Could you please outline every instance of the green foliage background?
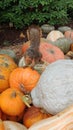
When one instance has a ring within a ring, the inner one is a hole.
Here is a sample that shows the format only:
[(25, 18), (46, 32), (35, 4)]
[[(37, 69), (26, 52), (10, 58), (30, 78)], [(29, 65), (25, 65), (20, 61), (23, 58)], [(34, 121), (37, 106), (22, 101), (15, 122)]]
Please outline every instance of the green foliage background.
[(62, 25), (66, 24), (69, 20), (73, 19), (73, 0), (0, 0), (0, 24), (12, 22), (14, 24), (15, 28), (22, 28), (27, 25), (29, 25), (35, 23), (40, 25), (46, 23), (48, 23), (52, 25)]

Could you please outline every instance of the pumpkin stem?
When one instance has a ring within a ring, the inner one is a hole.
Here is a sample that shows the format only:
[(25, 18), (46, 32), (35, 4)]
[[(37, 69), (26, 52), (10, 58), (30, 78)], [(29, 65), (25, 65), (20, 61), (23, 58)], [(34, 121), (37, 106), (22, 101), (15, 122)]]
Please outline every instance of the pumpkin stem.
[(11, 94), (11, 97), (16, 97), (16, 92), (14, 90)]
[(21, 91), (25, 94), (29, 94), (29, 91), (26, 90), (23, 84), (20, 84), (19, 87)]
[(31, 107), (30, 104), (32, 103), (31, 96), (29, 94), (27, 95), (22, 96), (22, 101), (28, 106), (26, 107)]

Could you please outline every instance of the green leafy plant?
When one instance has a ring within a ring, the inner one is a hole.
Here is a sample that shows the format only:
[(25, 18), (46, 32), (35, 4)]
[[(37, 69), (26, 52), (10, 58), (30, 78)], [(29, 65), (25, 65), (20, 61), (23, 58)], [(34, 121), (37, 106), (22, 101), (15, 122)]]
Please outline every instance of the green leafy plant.
[(27, 0), (29, 1), (23, 0), (18, 0), (20, 1), (16, 0), (0, 0), (0, 24), (5, 23), (9, 24), (7, 23), (11, 22), (13, 23), (15, 28), (22, 28), (27, 25), (27, 26), (33, 23), (40, 24), (40, 25), (44, 23), (48, 23), (52, 25), (62, 25), (66, 24), (69, 20), (73, 18), (73, 15), (71, 15), (71, 12), (73, 12), (73, 0), (45, 0), (47, 1), (43, 0), (34, 0), (36, 1), (32, 0)]

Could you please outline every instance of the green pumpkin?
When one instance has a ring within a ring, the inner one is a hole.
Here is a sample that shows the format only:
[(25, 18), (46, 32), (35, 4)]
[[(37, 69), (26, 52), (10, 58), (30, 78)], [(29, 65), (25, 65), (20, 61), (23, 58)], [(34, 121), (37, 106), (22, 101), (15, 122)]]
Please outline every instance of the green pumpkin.
[(60, 26), (62, 27), (58, 27), (58, 30), (62, 32), (63, 33), (65, 33), (65, 31), (71, 30), (71, 27), (65, 26)]
[(73, 40), (72, 40), (68, 38), (62, 37), (64, 38), (60, 38), (58, 39), (54, 42), (49, 42), (52, 44), (60, 48), (63, 52), (65, 54), (70, 50), (70, 46), (73, 42)]

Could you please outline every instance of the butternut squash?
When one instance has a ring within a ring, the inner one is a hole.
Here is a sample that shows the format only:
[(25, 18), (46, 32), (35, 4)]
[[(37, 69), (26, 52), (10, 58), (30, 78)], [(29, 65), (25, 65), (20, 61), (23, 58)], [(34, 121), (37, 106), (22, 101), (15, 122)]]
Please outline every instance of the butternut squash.
[(42, 120), (38, 122), (31, 126), (28, 130), (73, 130), (73, 105), (72, 105), (68, 107), (56, 115), (52, 117), (45, 119)]

